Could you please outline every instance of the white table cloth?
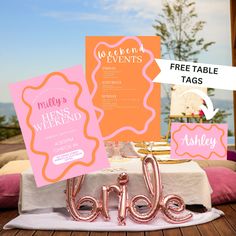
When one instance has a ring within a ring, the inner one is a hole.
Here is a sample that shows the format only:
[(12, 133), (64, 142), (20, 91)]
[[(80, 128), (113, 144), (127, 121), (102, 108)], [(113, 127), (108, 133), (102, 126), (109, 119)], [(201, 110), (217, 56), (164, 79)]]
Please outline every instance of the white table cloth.
[[(196, 162), (191, 161), (186, 163), (176, 164), (159, 164), (161, 174), (162, 184), (164, 188), (164, 195), (169, 194), (176, 194), (182, 197), (186, 204), (201, 204), (210, 210), (211, 206), (211, 189), (205, 172)], [(130, 198), (135, 195), (140, 194), (148, 194), (144, 181), (143, 176), (140, 159), (137, 158), (133, 159), (125, 159), (122, 161), (111, 162), (111, 168), (94, 173), (92, 173), (86, 176), (84, 183), (80, 192), (80, 196), (90, 195), (99, 198), (102, 185), (108, 185), (116, 183), (118, 175), (122, 172), (127, 172), (129, 176), (128, 192)], [(61, 208), (66, 207), (65, 195), (64, 191), (66, 186), (66, 181), (62, 181), (54, 184), (38, 188), (36, 186), (31, 168), (22, 174), (21, 191), (19, 205), (19, 209), (20, 213), (24, 213), (40, 209), (46, 211), (53, 208)], [(109, 200), (109, 205), (113, 207), (117, 206), (117, 197), (112, 193)]]

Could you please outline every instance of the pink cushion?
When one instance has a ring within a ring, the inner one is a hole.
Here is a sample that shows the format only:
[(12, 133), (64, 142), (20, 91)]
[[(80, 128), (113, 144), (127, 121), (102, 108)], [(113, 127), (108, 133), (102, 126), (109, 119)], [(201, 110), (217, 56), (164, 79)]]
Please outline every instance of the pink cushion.
[(205, 170), (209, 180), (209, 182), (213, 190), (213, 192), (211, 196), (213, 205), (231, 202), (235, 202), (236, 200), (236, 172), (235, 172), (230, 169), (223, 167), (206, 167)]
[(7, 174), (5, 175), (0, 175), (0, 208), (13, 208), (17, 207), (18, 203), (19, 195), (20, 183), (20, 179), (21, 175), (19, 174)]

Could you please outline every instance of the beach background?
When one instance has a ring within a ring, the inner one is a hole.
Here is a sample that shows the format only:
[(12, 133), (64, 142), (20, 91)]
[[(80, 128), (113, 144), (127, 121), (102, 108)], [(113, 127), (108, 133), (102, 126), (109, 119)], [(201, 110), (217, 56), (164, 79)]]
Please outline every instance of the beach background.
[[(0, 74), (0, 116), (5, 116), (7, 120), (15, 113), (8, 87), (10, 83), (32, 78), (36, 76), (63, 69), (78, 64), (82, 64), (85, 69), (85, 35), (155, 35), (155, 30), (153, 27), (155, 20), (162, 11), (163, 0), (116, 0), (112, 1), (104, 0), (97, 0), (93, 1), (85, 0), (44, 0), (38, 1), (28, 0), (22, 1), (12, 0), (10, 1), (2, 1), (0, 5), (0, 28), (1, 32), (0, 43), (0, 63), (1, 67)], [(196, 0), (196, 8), (199, 18), (207, 23), (200, 35), (207, 41), (213, 41), (216, 43), (210, 47), (208, 51), (200, 54), (198, 61), (202, 63), (228, 65), (232, 64), (231, 56), (230, 23), (230, 4), (229, 0), (215, 0), (213, 5), (213, 0)], [(234, 130), (233, 97), (232, 91), (215, 90), (215, 95), (212, 99), (215, 108), (219, 108), (224, 110), (230, 114), (225, 121), (232, 132)], [(167, 130), (167, 124), (163, 121), (167, 114), (162, 114), (161, 128), (163, 136)], [(169, 102), (166, 96), (164, 89), (162, 87), (162, 109)], [(230, 137), (228, 142), (233, 143), (234, 137)]]

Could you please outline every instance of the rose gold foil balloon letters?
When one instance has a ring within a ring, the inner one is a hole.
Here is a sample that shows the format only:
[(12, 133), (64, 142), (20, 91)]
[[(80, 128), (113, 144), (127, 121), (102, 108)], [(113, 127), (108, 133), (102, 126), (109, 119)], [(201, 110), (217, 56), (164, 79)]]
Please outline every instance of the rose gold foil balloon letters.
[[(144, 180), (150, 196), (140, 195), (136, 195), (129, 201), (127, 187), (129, 179), (127, 173), (121, 173), (118, 178), (118, 183), (107, 186), (102, 186), (101, 191), (101, 199), (98, 200), (90, 196), (78, 197), (80, 189), (81, 189), (85, 175), (67, 180), (66, 199), (67, 197), (67, 208), (74, 220), (89, 221), (94, 221), (100, 213), (105, 220), (110, 220), (108, 203), (109, 201), (109, 194), (114, 191), (118, 197), (118, 223), (125, 226), (127, 214), (135, 221), (139, 223), (147, 223), (155, 218), (160, 210), (165, 217), (166, 220), (171, 223), (182, 223), (186, 222), (192, 218), (192, 213), (185, 213), (185, 205), (183, 199), (176, 195), (168, 195), (164, 197), (161, 195), (163, 194), (159, 169), (156, 159), (152, 156), (146, 156), (142, 162), (142, 167), (144, 176)], [(86, 214), (79, 208), (83, 205), (86, 205), (86, 203), (91, 205), (91, 211)], [(151, 168), (152, 173), (149, 172)]]

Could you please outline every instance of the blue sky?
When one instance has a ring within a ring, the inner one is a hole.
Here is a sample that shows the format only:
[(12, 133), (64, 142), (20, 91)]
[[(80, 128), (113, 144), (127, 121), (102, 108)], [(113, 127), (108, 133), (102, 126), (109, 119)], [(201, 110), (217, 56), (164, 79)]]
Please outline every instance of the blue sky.
[[(97, 0), (92, 1), (72, 0), (7, 0), (0, 3), (0, 94), (0, 102), (11, 102), (11, 98), (8, 90), (8, 84), (14, 82), (27, 79), (78, 64), (84, 64), (85, 58), (84, 37), (87, 35), (154, 35), (155, 31), (152, 27), (154, 20), (161, 11), (161, 0)], [(203, 35), (208, 41), (216, 41), (216, 44), (210, 48), (209, 52), (202, 54), (199, 59), (199, 62), (215, 64), (231, 65), (230, 30), (230, 15), (229, 0), (196, 0), (196, 5), (199, 18), (207, 22)], [(225, 91), (217, 91), (217, 97), (221, 99), (232, 99), (232, 93)]]

